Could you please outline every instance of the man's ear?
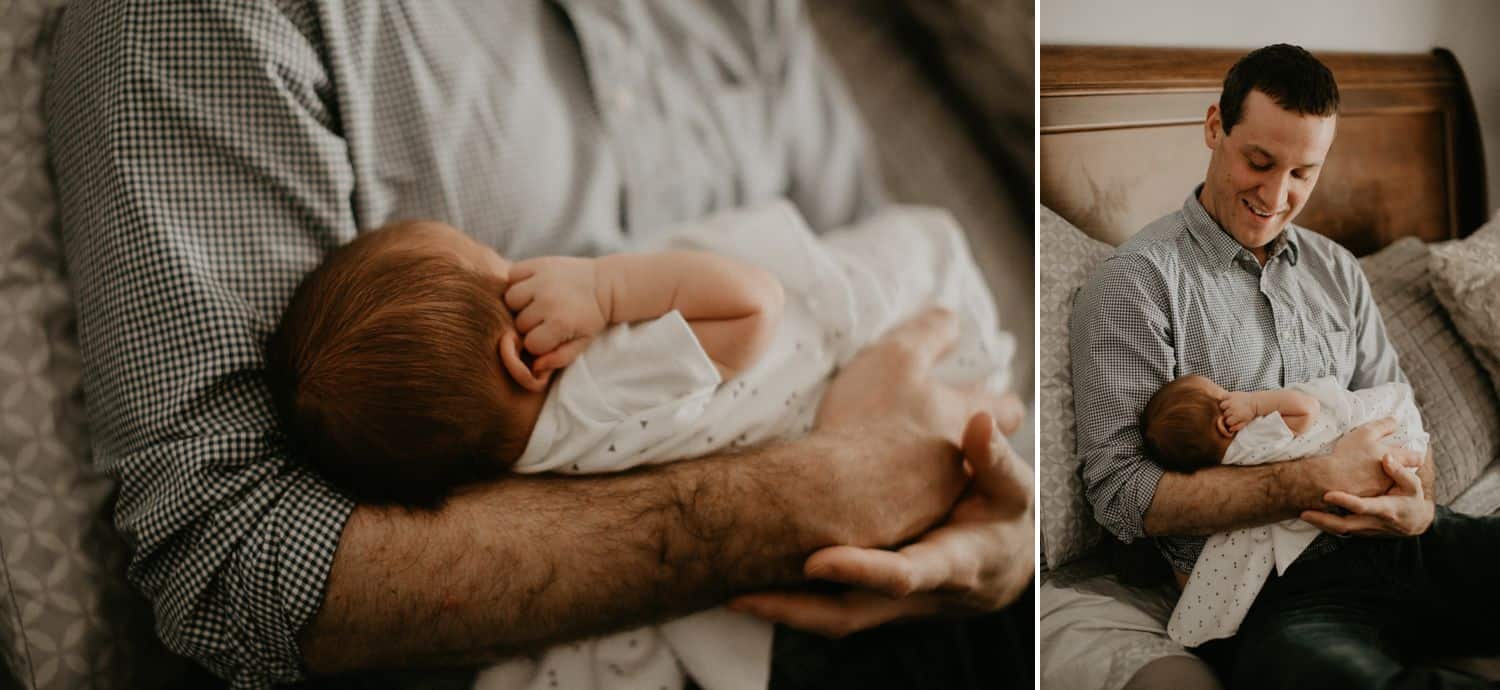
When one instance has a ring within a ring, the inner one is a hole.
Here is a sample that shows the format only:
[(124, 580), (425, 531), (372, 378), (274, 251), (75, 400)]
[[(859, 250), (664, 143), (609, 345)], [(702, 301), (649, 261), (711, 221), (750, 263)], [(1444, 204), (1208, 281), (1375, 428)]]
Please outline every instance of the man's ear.
[(1216, 149), (1222, 134), (1222, 118), (1217, 103), (1209, 104), (1204, 125), (1204, 135), (1205, 145), (1211, 150)]
[(533, 375), (529, 365), (522, 360), (519, 338), (515, 330), (507, 330), (501, 337), (497, 344), (497, 355), (500, 359), (503, 367), (517, 384), (530, 391), (539, 393), (544, 391), (551, 372), (539, 378)]

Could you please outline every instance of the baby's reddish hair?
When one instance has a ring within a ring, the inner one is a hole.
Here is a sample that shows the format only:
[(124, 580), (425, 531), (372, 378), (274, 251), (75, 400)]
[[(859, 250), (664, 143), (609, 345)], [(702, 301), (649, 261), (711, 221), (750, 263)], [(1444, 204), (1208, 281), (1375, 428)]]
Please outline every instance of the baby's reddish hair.
[(1217, 433), (1216, 428), (1221, 412), (1219, 400), (1199, 386), (1192, 384), (1193, 375), (1178, 378), (1159, 389), (1148, 402), (1141, 416), (1140, 423), (1146, 449), (1150, 457), (1165, 469), (1186, 474), (1219, 464), (1230, 442)]
[(437, 508), (454, 487), (496, 476), (520, 456), (529, 434), (509, 412), (518, 387), (501, 368), (495, 344), (512, 321), (502, 302), (503, 281), (462, 266), (456, 258), (422, 248), (410, 232), (421, 224), (401, 224), (366, 233), (335, 251), (299, 285), (267, 347), (267, 378), (275, 404), (295, 453), (359, 501)]

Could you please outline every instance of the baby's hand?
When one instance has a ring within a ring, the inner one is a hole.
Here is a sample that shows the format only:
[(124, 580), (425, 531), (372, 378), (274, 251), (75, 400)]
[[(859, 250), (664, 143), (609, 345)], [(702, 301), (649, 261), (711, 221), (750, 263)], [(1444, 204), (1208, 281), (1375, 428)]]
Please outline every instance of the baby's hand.
[(537, 357), (532, 368), (537, 376), (567, 366), (581, 353), (588, 341), (608, 326), (608, 318), (599, 296), (595, 260), (567, 257), (541, 257), (512, 264), (509, 272), (510, 282), (504, 296), (505, 303), (516, 312), (516, 327), (524, 337), (523, 348)]
[(1225, 397), (1220, 403), (1221, 412), (1225, 419), (1225, 424), (1231, 432), (1238, 432), (1257, 416), (1255, 406), (1250, 395), (1243, 392), (1228, 392)]

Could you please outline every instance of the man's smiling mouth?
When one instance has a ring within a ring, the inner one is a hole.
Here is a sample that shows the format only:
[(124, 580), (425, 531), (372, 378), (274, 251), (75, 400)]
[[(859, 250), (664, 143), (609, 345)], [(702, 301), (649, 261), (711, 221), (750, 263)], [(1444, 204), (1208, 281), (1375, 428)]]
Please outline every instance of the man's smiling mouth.
[(1277, 214), (1273, 212), (1261, 210), (1249, 202), (1249, 201), (1242, 198), (1242, 204), (1254, 214), (1259, 217), (1264, 218), (1270, 218)]

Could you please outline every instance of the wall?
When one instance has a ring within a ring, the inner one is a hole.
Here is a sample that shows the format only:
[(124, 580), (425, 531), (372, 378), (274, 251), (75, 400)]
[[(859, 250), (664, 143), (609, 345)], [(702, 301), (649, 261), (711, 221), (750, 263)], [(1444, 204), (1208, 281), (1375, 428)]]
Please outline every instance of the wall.
[(1442, 2), (1398, 0), (1265, 0), (1213, 3), (1185, 0), (1156, 0), (1152, 2), (1114, 2), (1106, 0), (1040, 0), (1039, 24), (1042, 44), (1102, 44), (1159, 46), (1238, 47), (1252, 48), (1279, 42), (1293, 43), (1315, 51), (1424, 52), (1441, 46), (1454, 52), (1466, 75), (1474, 99), (1484, 143), (1490, 207), (1500, 209), (1500, 37), (1500, 2), (1489, 0), (1446, 0)]

